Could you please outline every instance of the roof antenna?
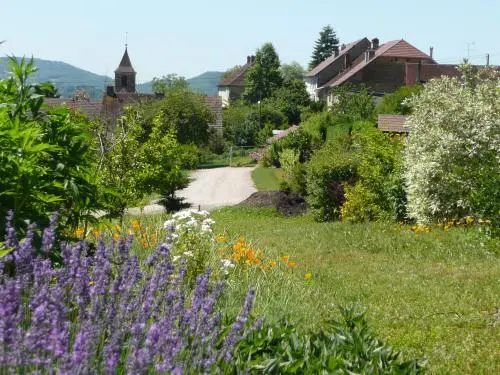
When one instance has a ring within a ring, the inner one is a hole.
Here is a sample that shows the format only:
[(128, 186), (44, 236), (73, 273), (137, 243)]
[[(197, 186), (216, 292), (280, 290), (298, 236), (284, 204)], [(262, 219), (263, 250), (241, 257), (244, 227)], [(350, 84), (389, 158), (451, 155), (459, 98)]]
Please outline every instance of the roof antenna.
[(128, 45), (128, 32), (126, 32), (126, 38), (125, 43), (126, 41), (125, 45), (126, 49)]

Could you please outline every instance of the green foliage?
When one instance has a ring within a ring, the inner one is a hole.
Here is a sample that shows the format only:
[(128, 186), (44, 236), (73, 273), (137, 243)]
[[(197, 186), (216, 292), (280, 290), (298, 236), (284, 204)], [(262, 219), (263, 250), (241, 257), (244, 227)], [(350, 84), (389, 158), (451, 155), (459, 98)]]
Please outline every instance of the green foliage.
[[(353, 201), (364, 200), (368, 203), (373, 200), (371, 208), (364, 208), (372, 213), (370, 219), (375, 220), (388, 218), (402, 220), (406, 219), (406, 196), (404, 188), (402, 175), (403, 171), (403, 139), (398, 136), (391, 136), (378, 131), (372, 123), (366, 122), (358, 122), (353, 125), (352, 140), (352, 148), (356, 151), (358, 160), (357, 179), (363, 184), (351, 190), (349, 196), (346, 195), (346, 202), (350, 220), (355, 220), (357, 214), (352, 210), (356, 207), (364, 209), (353, 202), (349, 204), (350, 197)], [(360, 217), (366, 216), (360, 213)]]
[(291, 190), (301, 195), (303, 195), (305, 191), (305, 169), (303, 164), (299, 162), (300, 152), (296, 150), (289, 148), (285, 148), (279, 154), (279, 161), (281, 166), (282, 172), (282, 188), (286, 190), (290, 189)]
[(333, 120), (333, 116), (328, 112), (321, 112), (312, 115), (305, 120), (301, 124), (301, 129), (305, 132), (311, 135), (313, 141), (318, 143), (322, 143), (326, 141), (328, 128), (334, 124)]
[(243, 97), (246, 102), (252, 104), (272, 96), (275, 91), (282, 86), (283, 78), (280, 69), (280, 61), (272, 43), (265, 43), (261, 48), (257, 50), (255, 60), (248, 72), (246, 76), (245, 89)]
[(270, 130), (283, 127), (286, 122), (286, 117), (270, 103), (266, 102), (250, 106), (237, 102), (233, 104), (228, 108), (224, 110), (223, 122), (224, 130), (224, 136), (231, 142), (239, 146), (250, 146), (263, 144), (270, 134)]
[(276, 90), (271, 98), (267, 99), (268, 103), (285, 115), (289, 124), (296, 124), (300, 122), (302, 110), (310, 104), (310, 98), (306, 90), (305, 82), (301, 79), (295, 79), (290, 81), (286, 80), (283, 83), (282, 87)]
[(184, 187), (189, 181), (185, 169), (194, 167), (198, 163), (196, 146), (179, 144), (174, 127), (165, 126), (165, 114), (160, 112), (150, 123), (151, 127), (146, 129), (143, 125), (142, 116), (143, 107), (128, 107), (115, 132), (112, 144), (108, 146), (109, 150), (102, 154), (102, 168), (100, 175), (102, 185), (107, 188), (114, 189), (118, 193), (112, 197), (113, 204), (109, 211), (110, 215), (123, 215), (124, 209), (131, 204), (139, 202), (143, 197), (154, 193), (159, 194), (166, 200), (171, 199), (177, 189)]
[(332, 88), (330, 94), (333, 98), (333, 101), (330, 110), (340, 121), (347, 122), (352, 122), (366, 120), (375, 120), (375, 103), (366, 86), (362, 85), (358, 87), (350, 85), (341, 85), (343, 86)]
[(257, 189), (260, 191), (279, 190), (280, 184), (281, 170), (276, 168), (268, 168), (261, 166), (259, 166), (252, 171), (252, 179)]
[(280, 69), (284, 81), (304, 80), (303, 79), (303, 77), (306, 72), (304, 68), (297, 62), (294, 61), (289, 64), (283, 63), (285, 64), (282, 64)]
[(363, 313), (357, 312), (355, 308), (340, 308), (342, 320), (338, 322), (331, 319), (320, 329), (305, 333), (300, 332), (296, 327), (285, 318), (274, 324), (266, 323), (259, 329), (250, 333), (246, 338), (238, 344), (235, 355), (235, 365), (244, 368), (252, 374), (313, 374), (336, 373), (377, 374), (417, 374), (423, 372), (426, 361), (419, 359), (404, 361), (401, 354), (379, 340), (370, 329)]
[[(179, 143), (186, 144), (206, 145), (209, 137), (209, 125), (214, 119), (213, 114), (205, 104), (202, 95), (188, 90), (172, 88), (165, 97), (164, 99), (157, 101), (142, 103), (137, 114), (144, 130), (140, 141), (146, 141), (151, 134), (155, 126), (160, 133), (174, 132)], [(153, 124), (156, 120), (157, 124)]]
[(189, 85), (185, 78), (181, 77), (176, 74), (169, 74), (160, 78), (153, 78), (152, 85), (152, 89), (154, 93), (161, 93), (166, 94), (175, 91), (179, 90), (184, 91), (189, 89)]
[(354, 186), (346, 185), (344, 186), (345, 192), (345, 202), (342, 206), (341, 211), (341, 218), (348, 221), (355, 222), (373, 221), (379, 219), (383, 212), (380, 206), (377, 205), (377, 195), (367, 188), (361, 182), (357, 182)]
[[(15, 212), (16, 225), (21, 229), (25, 227), (25, 220), (31, 220), (40, 225), (47, 225), (49, 214), (59, 210), (59, 221), (70, 231), (84, 220), (91, 220), (91, 212), (103, 208), (93, 176), (94, 165), (92, 159), (91, 140), (86, 119), (71, 112), (67, 108), (49, 109), (43, 108), (43, 94), (36, 93), (45, 90), (39, 85), (31, 82), (30, 78), (36, 71), (33, 60), (27, 61), (23, 58), (19, 63), (15, 57), (10, 59), (11, 74), (9, 79), (0, 81), (0, 173), (3, 177), (0, 181), (0, 215), (3, 219), (10, 208)], [(5, 228), (2, 224), (0, 232)]]
[(411, 128), (405, 155), (405, 175), (408, 197), (408, 213), (420, 223), (428, 223), (472, 215), (491, 220), (495, 229), (500, 227), (500, 199), (498, 186), (500, 186), (500, 92), (498, 88), (500, 84), (500, 74), (492, 69), (477, 72), (469, 65), (461, 66), (462, 78), (441, 77), (426, 84), (420, 95), (411, 98), (412, 113), (406, 122)]
[(393, 93), (387, 94), (383, 97), (381, 101), (377, 107), (377, 112), (381, 114), (394, 114), (407, 115), (411, 113), (411, 109), (407, 103), (406, 99), (413, 95), (417, 95), (423, 90), (423, 86), (419, 85), (415, 85), (411, 86), (403, 86)]
[(312, 56), (309, 65), (309, 69), (311, 70), (320, 63), (325, 60), (333, 54), (335, 47), (339, 48), (338, 47), (339, 41), (333, 28), (329, 25), (323, 27), (319, 35), (319, 37), (315, 42)]
[(357, 163), (357, 159), (348, 146), (349, 140), (340, 139), (334, 142), (329, 142), (321, 149), (315, 152), (306, 167), (306, 182), (307, 200), (312, 212), (314, 218), (318, 221), (326, 221), (340, 218), (340, 209), (345, 200), (344, 195), (344, 185), (356, 177)]
[(298, 161), (301, 163), (308, 161), (311, 157), (314, 145), (312, 136), (300, 128), (299, 129), (289, 133), (288, 135), (272, 144), (269, 148), (267, 158), (270, 164), (280, 168), (280, 153), (284, 150), (289, 149), (295, 152), (298, 156)]

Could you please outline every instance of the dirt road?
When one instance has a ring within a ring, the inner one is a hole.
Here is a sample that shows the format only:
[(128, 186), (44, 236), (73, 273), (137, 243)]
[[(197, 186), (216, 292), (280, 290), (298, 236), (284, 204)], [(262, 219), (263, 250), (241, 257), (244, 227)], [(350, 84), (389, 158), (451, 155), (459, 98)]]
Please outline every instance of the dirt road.
[[(191, 172), (190, 176), (191, 180), (190, 184), (185, 189), (177, 191), (176, 195), (183, 198), (195, 208), (199, 206), (203, 209), (208, 210), (219, 207), (236, 204), (244, 200), (257, 190), (254, 186), (251, 176), (252, 167), (226, 167), (222, 168), (218, 168), (198, 170)], [(144, 207), (142, 213), (154, 213), (164, 211), (164, 208), (160, 205), (154, 203)], [(142, 211), (137, 208), (130, 208), (126, 212), (137, 215)]]

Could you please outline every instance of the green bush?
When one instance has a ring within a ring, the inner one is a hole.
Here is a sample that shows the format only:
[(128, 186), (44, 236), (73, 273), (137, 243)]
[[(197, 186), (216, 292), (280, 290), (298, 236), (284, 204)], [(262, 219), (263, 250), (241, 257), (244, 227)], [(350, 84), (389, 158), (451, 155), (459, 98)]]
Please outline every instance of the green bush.
[(281, 188), (284, 190), (291, 190), (301, 195), (305, 194), (305, 170), (304, 165), (299, 162), (299, 152), (289, 148), (287, 148), (280, 152), (279, 157), (282, 170), (282, 183)]
[(407, 104), (406, 99), (413, 95), (417, 95), (423, 90), (423, 86), (419, 85), (414, 85), (410, 86), (403, 86), (393, 93), (384, 95), (381, 101), (377, 107), (377, 112), (381, 114), (396, 114), (405, 115), (410, 114), (411, 110), (410, 106)]
[(334, 120), (332, 114), (328, 112), (320, 112), (322, 113), (313, 114), (306, 120), (301, 123), (301, 129), (305, 132), (311, 135), (313, 142), (321, 144), (326, 141), (327, 133), (327, 129), (334, 124)]
[(359, 313), (353, 308), (340, 308), (342, 318), (340, 322), (332, 320), (327, 322), (321, 330), (303, 333), (297, 330), (295, 326), (285, 319), (273, 324), (266, 323), (259, 329), (249, 333), (247, 337), (238, 344), (235, 354), (234, 362), (237, 368), (245, 369), (245, 373), (256, 374), (416, 374), (424, 372), (426, 361), (421, 359), (404, 360), (401, 354), (379, 340), (371, 331), (363, 313)]
[[(0, 83), (0, 224), (7, 215), (7, 211), (11, 209), (15, 212), (16, 227), (21, 230), (25, 229), (28, 221), (34, 222), (40, 227), (48, 225), (50, 213), (59, 211), (59, 224), (71, 232), (83, 221), (92, 219), (91, 212), (103, 208), (98, 188), (94, 180), (94, 162), (88, 121), (83, 117), (72, 112), (67, 108), (48, 109), (43, 106), (44, 97), (38, 93), (39, 85), (31, 82), (31, 77), (36, 71), (33, 62), (23, 59), (19, 62), (14, 58), (10, 58), (11, 76)], [(0, 225), (0, 235), (4, 230), (4, 225)]]
[(344, 185), (351, 182), (356, 176), (357, 164), (358, 164), (356, 155), (351, 152), (347, 144), (348, 140), (341, 139), (336, 142), (329, 142), (321, 149), (315, 152), (306, 167), (306, 184), (307, 200), (312, 212), (314, 218), (318, 221), (326, 221), (340, 218), (340, 209), (345, 200), (344, 193)]
[(368, 190), (360, 181), (353, 186), (347, 185), (344, 186), (345, 190), (345, 202), (341, 209), (341, 214), (342, 220), (356, 222), (371, 221), (380, 219), (384, 211), (377, 205), (377, 195), (369, 190)]

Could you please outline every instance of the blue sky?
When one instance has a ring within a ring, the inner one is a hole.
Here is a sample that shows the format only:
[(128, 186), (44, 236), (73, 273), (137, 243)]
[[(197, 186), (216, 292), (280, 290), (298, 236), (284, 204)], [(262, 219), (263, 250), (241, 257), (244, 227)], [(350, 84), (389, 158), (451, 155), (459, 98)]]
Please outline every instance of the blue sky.
[(485, 54), (490, 53), (490, 64), (500, 64), (500, 0), (422, 0), (418, 1), (386, 0), (329, 1), (325, 0), (256, 0), (252, 1), (204, 0), (164, 1), (98, 0), (71, 1), (51, 0), (43, 1), (35, 0), (11, 1), (1, 4), (0, 40), (7, 40), (0, 48), (0, 54), (31, 55), (45, 59), (63, 61), (98, 74), (112, 75), (122, 56), (127, 31), (129, 52), (139, 82), (147, 81), (156, 76), (174, 73), (190, 78), (208, 70), (223, 71), (237, 64), (243, 64), (248, 54), (253, 54), (258, 47), (269, 41), (273, 43), (282, 62), (296, 61), (306, 66), (309, 60), (314, 42), (323, 26), (331, 23), (342, 43), (365, 37), (378, 37), (381, 42), (402, 38), (428, 54), (429, 46), (434, 46), (434, 56), (440, 63), (456, 63), (466, 56), (469, 42), (471, 61), (478, 64), (485, 62)]

